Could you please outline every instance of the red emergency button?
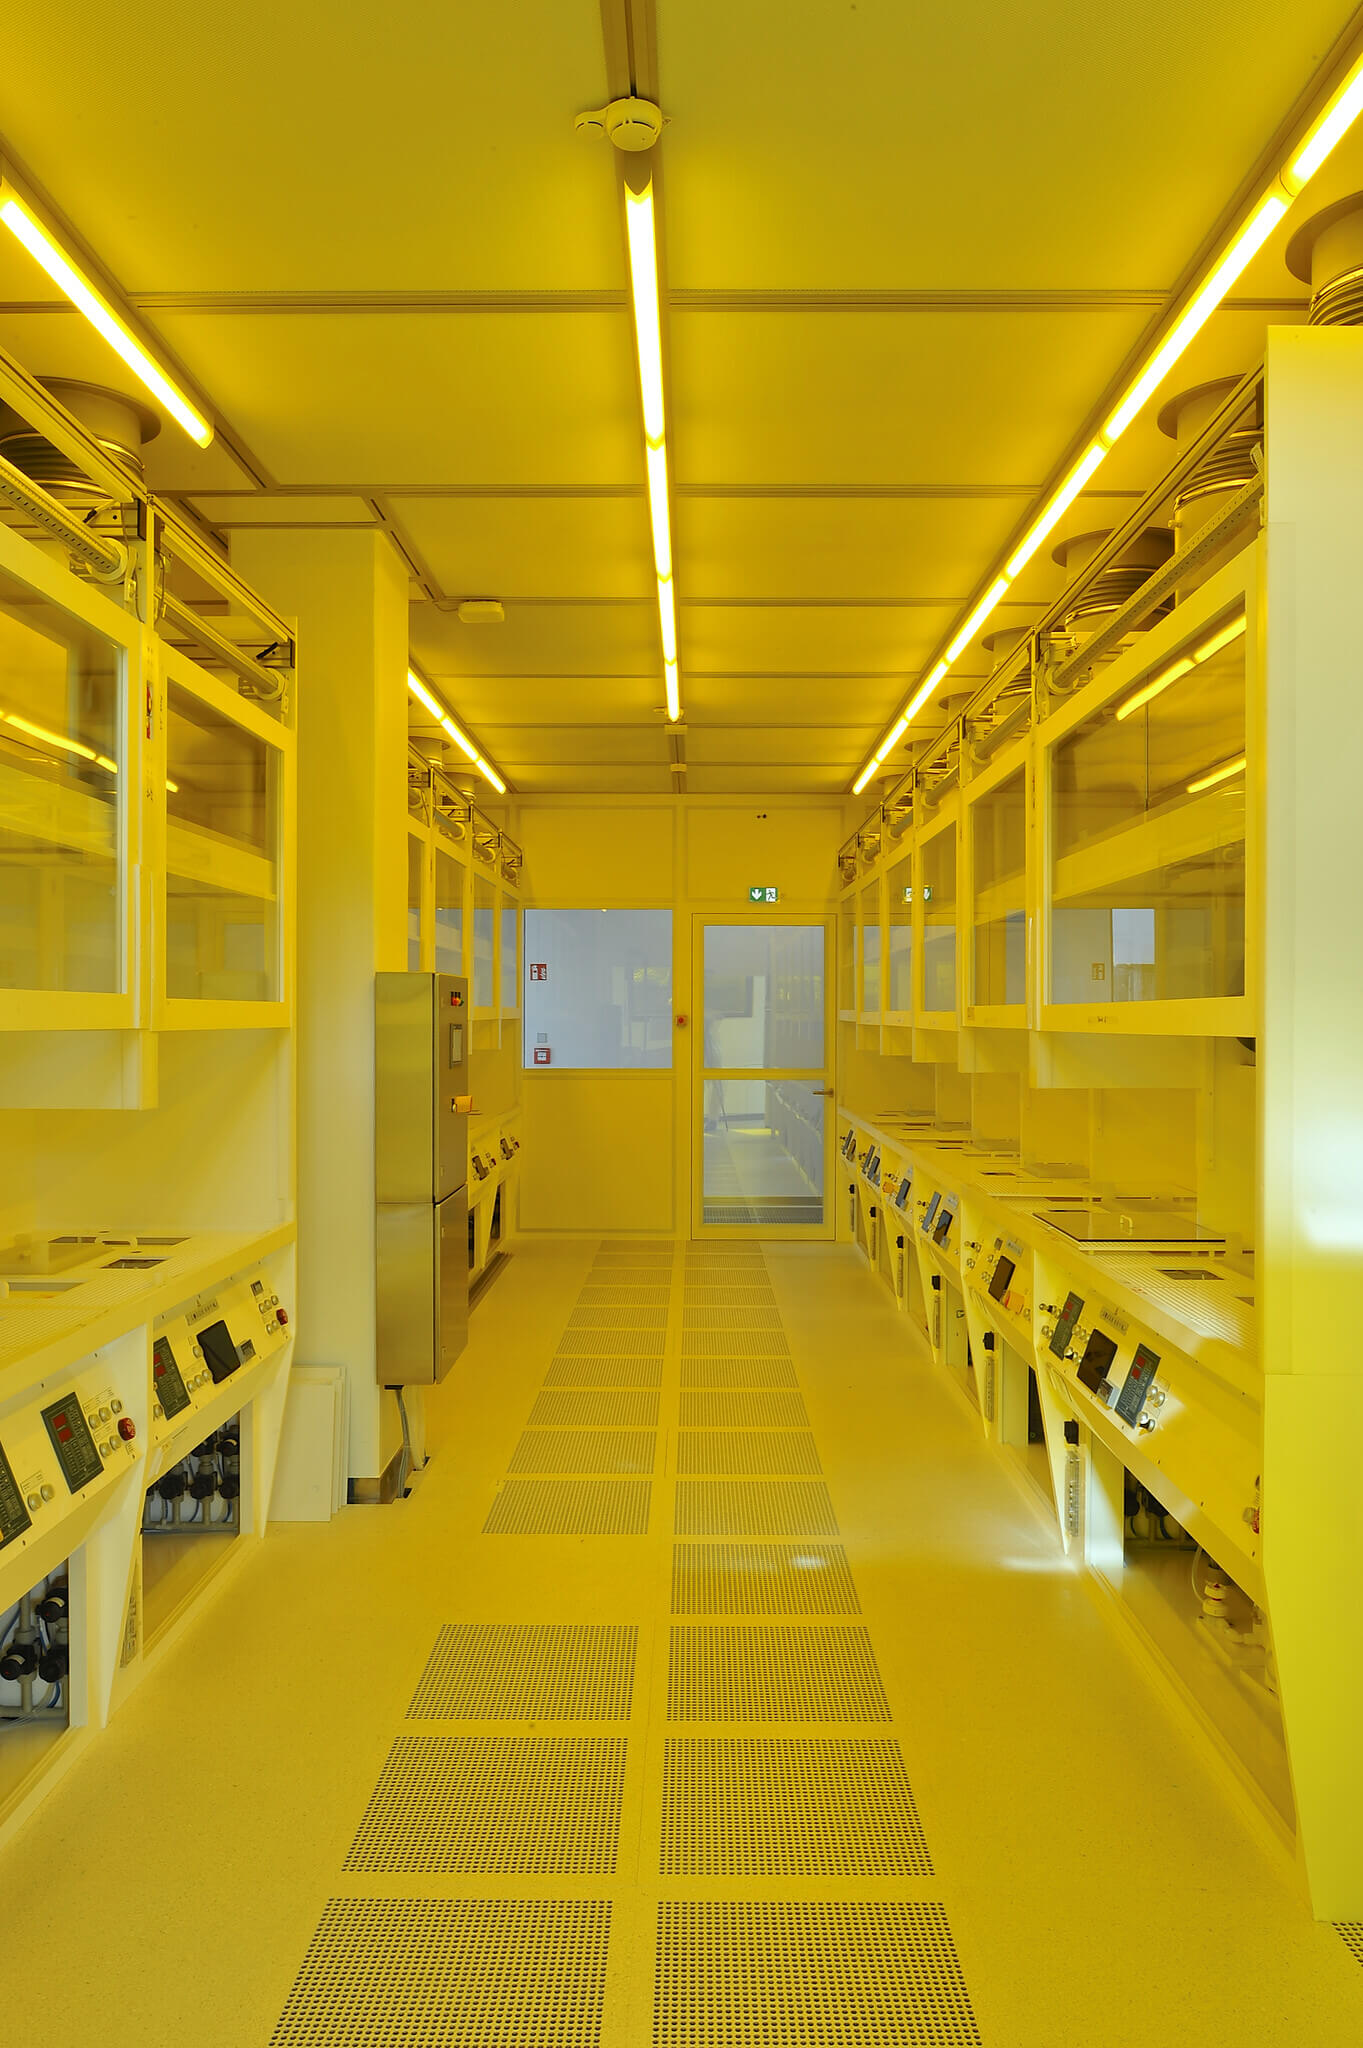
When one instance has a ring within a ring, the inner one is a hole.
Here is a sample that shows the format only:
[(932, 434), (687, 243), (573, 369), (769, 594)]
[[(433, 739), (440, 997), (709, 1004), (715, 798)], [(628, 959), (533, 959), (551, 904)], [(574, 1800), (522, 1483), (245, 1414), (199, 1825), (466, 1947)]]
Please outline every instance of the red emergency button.
[(130, 1441), (136, 1436), (136, 1425), (131, 1417), (125, 1416), (119, 1418), (117, 1426), (120, 1437), (126, 1441)]
[(278, 1324), (282, 1327), (288, 1324), (289, 1320), (288, 1312), (281, 1307), (275, 1311)]

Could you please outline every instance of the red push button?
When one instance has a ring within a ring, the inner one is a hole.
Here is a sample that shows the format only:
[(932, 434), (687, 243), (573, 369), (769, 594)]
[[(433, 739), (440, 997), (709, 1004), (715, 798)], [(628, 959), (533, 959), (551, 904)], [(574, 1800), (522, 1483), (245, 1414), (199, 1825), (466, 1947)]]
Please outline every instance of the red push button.
[(289, 1316), (287, 1311), (281, 1307), (275, 1310), (277, 1320), (280, 1326), (286, 1326), (289, 1321)]
[(126, 1441), (130, 1441), (136, 1436), (136, 1425), (131, 1417), (125, 1416), (119, 1418), (117, 1426), (120, 1437)]

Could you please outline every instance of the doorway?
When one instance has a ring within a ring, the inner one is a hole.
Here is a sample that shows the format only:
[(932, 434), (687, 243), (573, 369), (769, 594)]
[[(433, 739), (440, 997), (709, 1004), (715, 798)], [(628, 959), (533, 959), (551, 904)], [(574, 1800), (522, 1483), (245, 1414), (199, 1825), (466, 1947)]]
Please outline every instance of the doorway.
[(831, 940), (826, 919), (781, 922), (732, 916), (696, 919), (695, 977), (699, 1014), (692, 1042), (695, 1060), (692, 1235), (827, 1239), (832, 1237), (832, 1034), (826, 967)]

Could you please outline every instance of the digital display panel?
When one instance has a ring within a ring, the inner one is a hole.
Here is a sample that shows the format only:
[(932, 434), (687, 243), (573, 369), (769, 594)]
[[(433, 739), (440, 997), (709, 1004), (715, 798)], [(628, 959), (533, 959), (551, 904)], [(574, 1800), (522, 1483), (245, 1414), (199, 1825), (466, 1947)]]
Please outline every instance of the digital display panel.
[(934, 1192), (923, 1217), (921, 1227), (924, 1233), (928, 1232), (932, 1224), (940, 1202), (940, 1192)]
[(991, 1298), (997, 1302), (1002, 1302), (1014, 1276), (1016, 1263), (1005, 1256), (1000, 1256), (996, 1263), (988, 1291)]
[(954, 1211), (945, 1207), (940, 1213), (932, 1234), (933, 1242), (939, 1246), (945, 1246), (954, 1216)]
[(1138, 1421), (1153, 1383), (1160, 1358), (1146, 1346), (1141, 1344), (1136, 1350), (1125, 1381), (1115, 1403), (1115, 1412), (1133, 1427)]
[(1088, 1339), (1082, 1359), (1077, 1369), (1077, 1377), (1082, 1385), (1096, 1395), (1106, 1382), (1107, 1370), (1116, 1354), (1116, 1343), (1100, 1332), (1094, 1331)]
[(103, 1466), (86, 1422), (77, 1394), (74, 1390), (69, 1395), (52, 1403), (41, 1411), (43, 1421), (56, 1453), (69, 1490), (73, 1495), (102, 1474)]
[(1058, 1359), (1063, 1359), (1069, 1347), (1084, 1306), (1083, 1299), (1073, 1292), (1069, 1292), (1049, 1342), (1049, 1349)]
[(189, 1404), (190, 1399), (168, 1338), (155, 1339), (153, 1351), (153, 1377), (155, 1398), (160, 1402), (164, 1416), (170, 1418), (183, 1411)]
[(912, 1185), (911, 1176), (905, 1175), (901, 1181), (899, 1189), (895, 1199), (895, 1205), (901, 1210), (905, 1209), (910, 1194)]
[(2, 1447), (0, 1447), (0, 1546), (23, 1534), (31, 1525), (31, 1518), (15, 1481), (12, 1470)]
[(224, 1320), (199, 1329), (195, 1334), (214, 1384), (220, 1383), (237, 1370), (241, 1362), (237, 1348)]

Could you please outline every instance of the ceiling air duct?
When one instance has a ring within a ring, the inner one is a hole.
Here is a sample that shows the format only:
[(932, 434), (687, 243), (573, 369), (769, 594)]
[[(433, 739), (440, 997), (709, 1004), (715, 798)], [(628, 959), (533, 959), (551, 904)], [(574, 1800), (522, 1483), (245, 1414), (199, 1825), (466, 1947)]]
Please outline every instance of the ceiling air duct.
[[(160, 421), (154, 411), (119, 392), (73, 380), (49, 378), (40, 380), (50, 396), (85, 428), (105, 452), (141, 479), (143, 472), (142, 449), (160, 430)], [(107, 492), (89, 479), (74, 458), (59, 450), (23, 417), (7, 408), (0, 420), (0, 455), (71, 511), (84, 513), (109, 503)]]
[(1285, 256), (1289, 270), (1311, 288), (1308, 324), (1322, 326), (1363, 324), (1363, 193), (1350, 194), (1305, 221), (1290, 239)]
[[(1174, 536), (1169, 528), (1151, 527), (1138, 536), (1077, 594), (1063, 616), (1064, 632), (1084, 639), (1097, 631), (1131, 599), (1152, 574), (1168, 560), (1174, 549)], [(1113, 528), (1069, 537), (1052, 551), (1052, 559), (1062, 567), (1068, 580), (1077, 577), (1110, 538)], [(1170, 609), (1171, 600), (1155, 608), (1140, 622), (1140, 630), (1145, 630)]]

